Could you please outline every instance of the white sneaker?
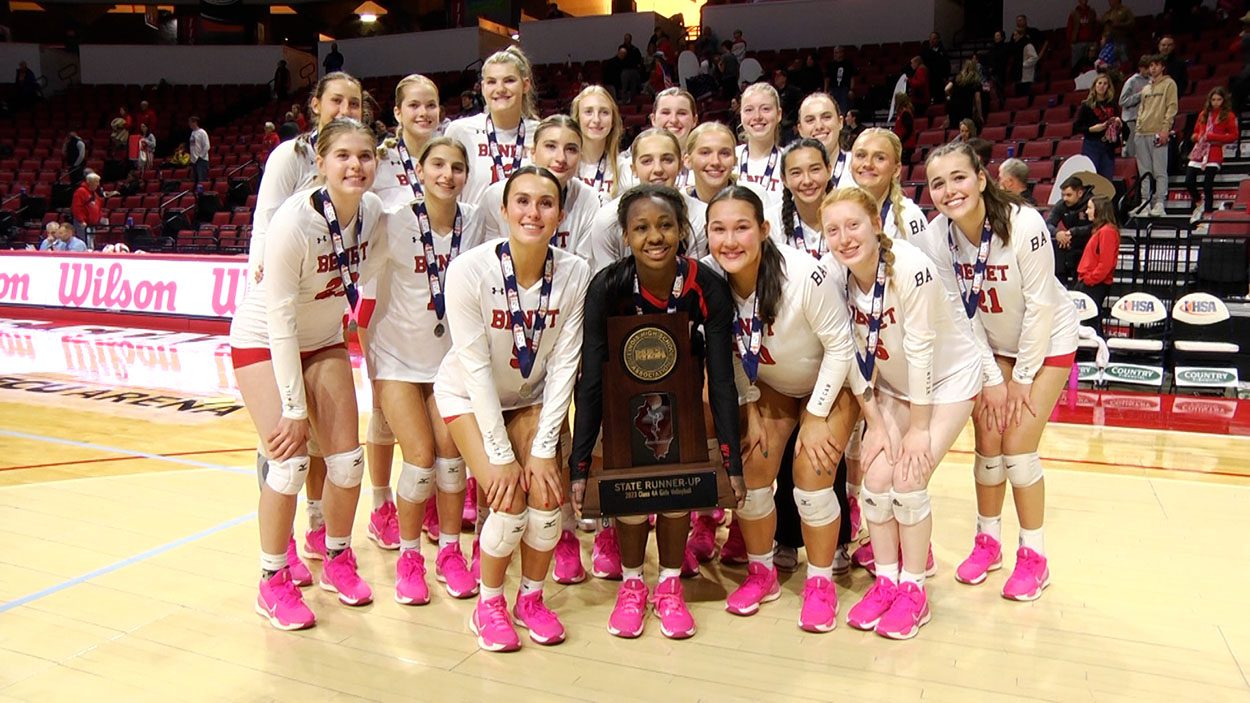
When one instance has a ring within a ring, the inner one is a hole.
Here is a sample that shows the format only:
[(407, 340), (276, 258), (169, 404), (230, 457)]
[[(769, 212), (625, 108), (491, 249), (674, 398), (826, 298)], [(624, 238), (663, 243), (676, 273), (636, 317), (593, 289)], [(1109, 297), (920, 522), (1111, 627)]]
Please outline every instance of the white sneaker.
[(1207, 235), (1209, 228), (1209, 224), (1204, 222), (1203, 223), (1196, 225), (1193, 230), (1193, 234), (1200, 235)]
[(1202, 218), (1204, 214), (1203, 208), (1200, 204), (1194, 208), (1189, 219), (1191, 224), (1196, 223)]
[(1129, 212), (1131, 217), (1144, 217), (1148, 215), (1150, 209), (1150, 205), (1149, 201), (1145, 201), (1135, 208)]
[(1150, 208), (1149, 213), (1149, 217), (1165, 217), (1166, 213), (1164, 207), (1162, 203), (1156, 203)]

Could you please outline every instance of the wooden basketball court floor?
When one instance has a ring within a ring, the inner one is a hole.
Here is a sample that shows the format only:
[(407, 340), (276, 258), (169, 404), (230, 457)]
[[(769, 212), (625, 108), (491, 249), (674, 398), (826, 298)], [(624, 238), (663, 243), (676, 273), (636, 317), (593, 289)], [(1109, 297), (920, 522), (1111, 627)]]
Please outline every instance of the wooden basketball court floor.
[[(911, 642), (893, 642), (840, 625), (828, 635), (808, 635), (796, 627), (802, 572), (784, 579), (782, 598), (746, 619), (723, 612), (723, 598), (744, 572), (711, 564), (685, 588), (700, 631), (688, 642), (667, 641), (652, 618), (642, 639), (623, 641), (605, 631), (617, 584), (593, 579), (571, 588), (548, 582), (547, 599), (570, 630), (567, 643), (549, 649), (530, 643), (511, 656), (480, 652), (465, 626), (472, 602), (450, 600), (431, 578), (432, 602), (425, 607), (401, 607), (391, 599), (395, 557), (365, 540), (367, 489), (354, 533), (361, 571), (376, 593), (373, 605), (350, 610), (316, 587), (303, 592), (320, 621), (311, 631), (277, 632), (252, 611), (257, 577), (255, 438), (245, 410), (235, 409), (223, 340), (187, 334), (141, 337), (104, 328), (68, 328), (0, 323), (0, 701), (456, 701), (656, 700), (671, 701), (913, 701), (1084, 700), (1250, 701), (1250, 615), (1245, 595), (1250, 576), (1250, 439), (1242, 436), (1065, 424), (1051, 426), (1043, 444), (1049, 499), (1047, 537), (1053, 583), (1037, 603), (1010, 603), (997, 595), (1009, 570), (997, 571), (979, 588), (959, 585), (951, 574), (971, 543), (974, 521), (968, 432), (933, 479), (937, 576), (929, 582), (933, 621)], [(870, 578), (859, 570), (838, 582), (842, 612), (867, 589)], [(1014, 518), (1008, 501), (1003, 542), (1015, 543)], [(650, 547), (646, 573), (654, 581), (655, 547)], [(508, 588), (509, 600), (517, 587), (515, 565)]]

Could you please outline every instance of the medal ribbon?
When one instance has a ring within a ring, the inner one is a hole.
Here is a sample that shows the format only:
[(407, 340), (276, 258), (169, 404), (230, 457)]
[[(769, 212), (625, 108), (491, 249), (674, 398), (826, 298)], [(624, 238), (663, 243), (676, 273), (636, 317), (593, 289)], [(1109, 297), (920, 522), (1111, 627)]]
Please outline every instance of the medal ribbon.
[(743, 329), (746, 325), (746, 321), (736, 315), (735, 336), (744, 371), (753, 384), (758, 376), (759, 354), (762, 343), (762, 332), (763, 324), (758, 314), (759, 300), (757, 291), (753, 304), (751, 320), (749, 327), (749, 341), (745, 340)]
[[(323, 188), (315, 192), (314, 199), (322, 213), (327, 225), (339, 273), (350, 308), (354, 317), (359, 298), (355, 281), (358, 275), (346, 251), (340, 224), (327, 190)], [(356, 247), (360, 245), (363, 225), (364, 213), (359, 210), (356, 217), (355, 236)]]
[(819, 239), (815, 249), (812, 249), (807, 246), (806, 231), (800, 217), (797, 212), (794, 215), (793, 234), (787, 233), (787, 242), (793, 247), (807, 252), (818, 260), (822, 257), (822, 250), (823, 238)]
[(411, 157), (401, 136), (397, 141), (396, 148), (407, 177), (410, 186), (415, 197), (419, 198), (423, 197), (423, 190), (421, 184), (416, 175)]
[(833, 170), (832, 181), (836, 184), (840, 179), (846, 164), (847, 158), (847, 152), (840, 150)]
[(514, 348), (517, 354), (519, 369), (523, 378), (528, 379), (536, 360), (537, 352), (546, 323), (554, 275), (554, 254), (549, 247), (547, 251), (537, 311), (535, 311), (532, 337), (526, 334), (525, 314), (521, 307), (517, 280), (510, 251), (510, 243), (506, 240), (499, 245), (497, 252), (500, 262), (511, 320)]
[[(666, 305), (666, 312), (671, 315), (678, 310), (678, 305), (681, 294), (684, 289), (684, 281), (688, 268), (688, 261), (683, 257), (678, 257), (677, 262), (677, 270), (672, 290)], [(634, 299), (637, 315), (644, 315), (644, 300), (641, 293), (640, 283), (636, 271), (633, 282)]]
[[(866, 358), (860, 356), (858, 348), (855, 349), (856, 362), (863, 378), (871, 385), (875, 365), (884, 306), (884, 296), (887, 280), (884, 253), (880, 253), (867, 328), (866, 345)], [(852, 300), (851, 285), (852, 276), (848, 269), (846, 280), (846, 295), (850, 318), (852, 344), (855, 344), (854, 328), (858, 309)]]
[(503, 164), (503, 157), (501, 149), (492, 119), (488, 114), (486, 118), (486, 129), (488, 141), (488, 152), (493, 160), (495, 169), (492, 175), (492, 183), (506, 176), (512, 171), (520, 167), (524, 152), (525, 130), (524, 118), (518, 124), (516, 149), (512, 158), (512, 165), (506, 171)]
[[(770, 153), (763, 177), (764, 181), (771, 179), (779, 158), (780, 151), (775, 145)], [(748, 175), (749, 149), (744, 151), (744, 157), (740, 164), (740, 176), (744, 176)]]
[(970, 292), (963, 276), (963, 267), (960, 260), (959, 249), (954, 231), (954, 222), (948, 223), (948, 242), (952, 255), (952, 261), (961, 293), (961, 297), (967, 317), (971, 319), (976, 313), (981, 300), (986, 268), (991, 247), (993, 232), (988, 217), (983, 226), (981, 239), (976, 260), (973, 267), (972, 288)]
[[(417, 218), (421, 234), (420, 238), (427, 266), (427, 277), (431, 300), (438, 320), (443, 320), (445, 313), (445, 298), (442, 287), (443, 284), (440, 267), (434, 246), (432, 228), (427, 211), (426, 202), (422, 199), (411, 207)], [(461, 212), (457, 204), (448, 263), (459, 254), (463, 229)]]

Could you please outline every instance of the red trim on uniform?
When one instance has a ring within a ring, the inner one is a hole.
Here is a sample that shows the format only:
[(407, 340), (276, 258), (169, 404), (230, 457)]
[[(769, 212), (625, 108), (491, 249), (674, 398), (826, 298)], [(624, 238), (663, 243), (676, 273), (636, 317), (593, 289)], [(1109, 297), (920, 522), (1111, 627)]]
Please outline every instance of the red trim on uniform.
[(709, 315), (704, 293), (697, 281), (698, 268), (699, 264), (695, 259), (688, 257), (689, 265), (686, 286), (686, 291), (693, 291), (697, 293), (701, 314), (705, 320)]
[(376, 299), (362, 298), (359, 304), (357, 316), (357, 326), (367, 328), (370, 326), (371, 317), (375, 310), (377, 301)]
[[(271, 360), (271, 352), (269, 348), (239, 348), (231, 346), (232, 367), (236, 370), (253, 364)], [(301, 362), (305, 362), (309, 359), (324, 352), (337, 349), (347, 350), (344, 341), (324, 347), (300, 353)]]
[(446, 416), (442, 417), (444, 424), (449, 425), (456, 420), (464, 415), (459, 415)]
[(1075, 362), (1076, 354), (1075, 350), (1069, 354), (1054, 356), (1049, 356), (1044, 359), (1043, 366), (1069, 369)]

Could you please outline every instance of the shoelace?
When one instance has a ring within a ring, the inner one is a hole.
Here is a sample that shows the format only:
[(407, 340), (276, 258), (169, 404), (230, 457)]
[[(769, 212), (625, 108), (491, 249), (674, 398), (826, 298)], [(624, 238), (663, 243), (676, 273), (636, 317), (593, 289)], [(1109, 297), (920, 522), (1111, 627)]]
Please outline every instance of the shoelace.
[(502, 598), (496, 598), (482, 603), (485, 607), (485, 617), (488, 622), (488, 626), (511, 627), (511, 622), (506, 609), (506, 605)]
[(423, 574), (424, 570), (424, 565), (422, 560), (418, 558), (408, 557), (406, 552), (399, 561), (401, 566), (404, 570), (406, 575)]
[(822, 602), (827, 604), (831, 602), (829, 597), (827, 588), (822, 587), (813, 581), (805, 585), (803, 596), (804, 599), (814, 596)]
[(661, 592), (658, 588), (653, 596), (652, 601), (656, 611), (662, 615), (667, 615), (672, 613), (681, 609), (684, 603), (682, 598), (676, 593)]
[(990, 541), (990, 537), (983, 535), (978, 535), (974, 547), (974, 556), (980, 555), (983, 559), (990, 560), (994, 552), (994, 548)]
[(882, 585), (879, 580), (871, 589), (871, 595), (874, 604), (880, 604), (891, 603), (896, 600), (897, 587), (892, 584)]
[(622, 597), (620, 603), (622, 609), (635, 614), (641, 612), (645, 609), (646, 599), (645, 592), (641, 590), (629, 589), (621, 588)]
[(283, 605), (293, 607), (302, 604), (302, 598), (298, 588), (293, 581), (287, 578), (279, 589), (277, 589), (276, 595), (279, 602)]
[(546, 618), (556, 618), (555, 614), (546, 606), (541, 594), (533, 599), (528, 599), (524, 602), (523, 609), (529, 611), (530, 616), (537, 615)]

